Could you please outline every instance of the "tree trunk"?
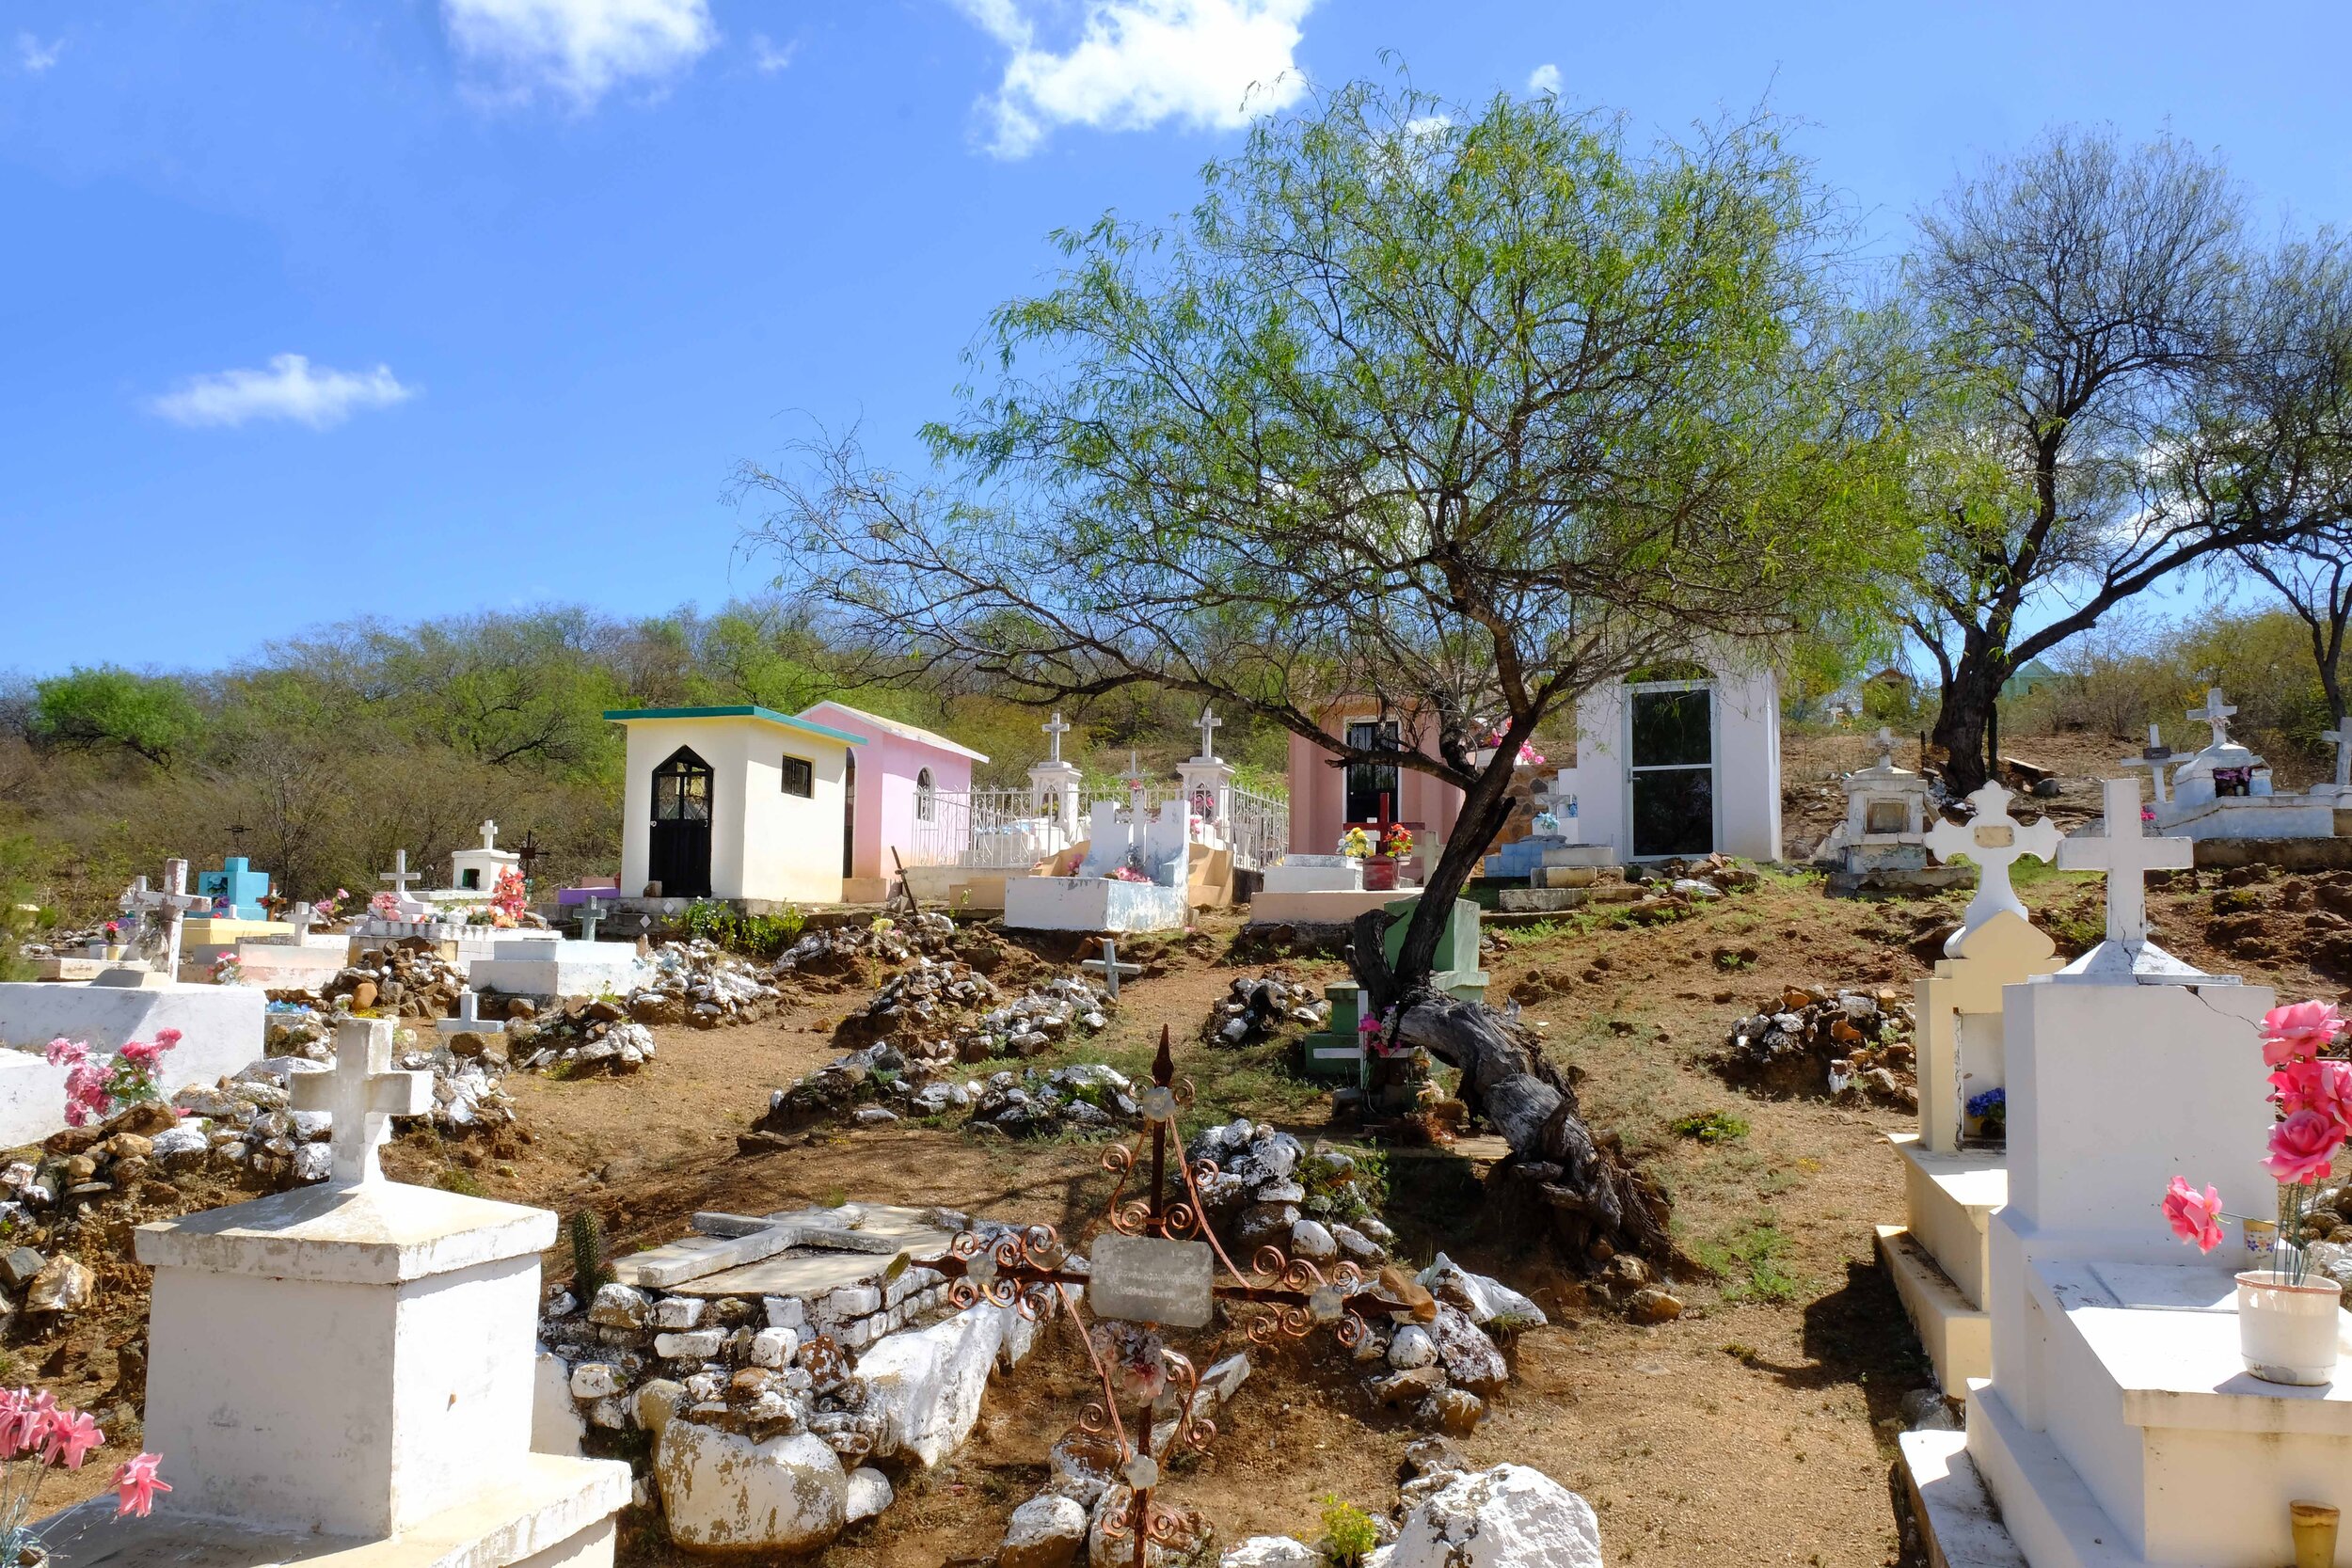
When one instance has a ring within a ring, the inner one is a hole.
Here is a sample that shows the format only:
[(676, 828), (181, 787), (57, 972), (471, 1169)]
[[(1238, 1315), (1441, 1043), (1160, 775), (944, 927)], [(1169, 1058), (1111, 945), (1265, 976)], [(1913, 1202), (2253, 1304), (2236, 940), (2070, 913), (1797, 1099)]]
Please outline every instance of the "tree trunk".
[(1573, 1085), (1543, 1054), (1532, 1034), (1479, 1005), (1422, 990), (1405, 1007), (1396, 1026), (1396, 1037), (1461, 1070), (1460, 1097), (1502, 1134), (1514, 1153), (1489, 1179), (1497, 1186), (1521, 1189), (1548, 1213), (1554, 1243), (1578, 1266), (1590, 1267), (1619, 1252), (1637, 1252), (1663, 1271), (1688, 1272), (1692, 1266), (1671, 1239), (1671, 1203), (1661, 1187), (1628, 1164), (1613, 1134), (1595, 1135), (1581, 1117)]
[(1494, 838), (1509, 819), (1512, 804), (1508, 792), (1521, 734), (1517, 729), (1506, 734), (1494, 759), (1468, 791), (1442, 855), (1430, 870), (1393, 966), (1388, 962), (1383, 945), (1390, 919), (1384, 911), (1368, 911), (1354, 922), (1350, 968), (1364, 990), (1368, 1016), (1376, 1016), (1399, 999), (1423, 987), (1432, 972), (1437, 945), (1456, 897), (1481, 864)]
[(1943, 687), (1939, 712), (1931, 737), (1946, 752), (1944, 781), (1953, 795), (1966, 795), (1994, 776), (1998, 759), (1992, 754), (1997, 744), (1997, 700), (2009, 673), (2007, 651), (1992, 647), (1982, 633), (1969, 633), (1949, 680)]

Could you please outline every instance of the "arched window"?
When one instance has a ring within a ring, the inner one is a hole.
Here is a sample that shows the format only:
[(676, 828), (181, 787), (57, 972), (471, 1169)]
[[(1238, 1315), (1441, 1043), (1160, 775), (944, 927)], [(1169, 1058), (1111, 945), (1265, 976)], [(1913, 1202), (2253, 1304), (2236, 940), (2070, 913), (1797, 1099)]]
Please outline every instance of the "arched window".
[(930, 770), (927, 768), (918, 770), (915, 780), (915, 816), (918, 821), (929, 822), (934, 820), (936, 809), (936, 791), (934, 779)]

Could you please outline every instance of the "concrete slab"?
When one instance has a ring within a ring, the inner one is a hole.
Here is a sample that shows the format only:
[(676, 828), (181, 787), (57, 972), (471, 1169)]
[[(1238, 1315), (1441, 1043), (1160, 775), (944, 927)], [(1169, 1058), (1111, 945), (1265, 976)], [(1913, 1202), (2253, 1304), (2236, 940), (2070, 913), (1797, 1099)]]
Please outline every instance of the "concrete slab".
[(0, 983), (0, 1041), (14, 1049), (0, 1050), (0, 1148), (33, 1143), (63, 1128), (65, 1068), (47, 1065), (40, 1053), (50, 1040), (60, 1037), (87, 1043), (93, 1053), (111, 1053), (133, 1039), (150, 1040), (164, 1027), (180, 1029), (181, 1044), (162, 1057), (158, 1082), (166, 1098), (189, 1084), (211, 1084), (223, 1074), (234, 1073), (264, 1054), (265, 997), (260, 989), (166, 982), (156, 975), (153, 984), (132, 987), (62, 982)]
[(1924, 1246), (1903, 1226), (1876, 1226), (1876, 1247), (1932, 1365), (1939, 1386), (1950, 1394), (1964, 1389), (1969, 1381), (1988, 1378), (1992, 1370), (1990, 1317), (1964, 1295)]
[(1912, 1431), (1899, 1436), (1901, 1470), (1931, 1568), (2027, 1568), (2027, 1560), (2010, 1534), (1965, 1449), (1966, 1434), (1959, 1431)]

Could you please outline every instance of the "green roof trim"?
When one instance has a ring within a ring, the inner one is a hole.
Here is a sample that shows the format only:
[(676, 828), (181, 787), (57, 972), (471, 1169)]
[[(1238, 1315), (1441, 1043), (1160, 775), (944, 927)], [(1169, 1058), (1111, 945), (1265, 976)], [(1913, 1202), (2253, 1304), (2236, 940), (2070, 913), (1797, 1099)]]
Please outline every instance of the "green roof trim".
[(607, 721), (626, 722), (636, 721), (751, 718), (851, 745), (868, 744), (866, 737), (755, 705), (644, 708), (603, 711), (602, 717)]

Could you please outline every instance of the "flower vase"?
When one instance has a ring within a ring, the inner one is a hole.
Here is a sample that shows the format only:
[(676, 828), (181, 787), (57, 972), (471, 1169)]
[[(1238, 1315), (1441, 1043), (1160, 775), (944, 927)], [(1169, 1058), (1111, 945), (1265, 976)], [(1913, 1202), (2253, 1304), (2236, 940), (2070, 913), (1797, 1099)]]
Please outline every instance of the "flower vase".
[(2292, 1275), (2270, 1269), (2250, 1269), (2234, 1275), (2242, 1356), (2249, 1373), (2261, 1380), (2293, 1386), (2323, 1386), (2334, 1382), (2340, 1344), (2342, 1285), (2326, 1277), (2307, 1273), (2299, 1283), (2292, 1282)]
[(125, 944), (118, 942), (104, 944), (104, 956), (110, 961), (119, 961), (123, 958), (125, 952)]
[(2290, 1523), (2295, 1553), (2295, 1568), (2333, 1568), (2341, 1512), (2335, 1507), (2310, 1501), (2292, 1501), (2290, 1505)]
[(1364, 860), (1363, 887), (1368, 891), (1393, 891), (1397, 884), (1397, 862), (1391, 857), (1385, 855), (1374, 855)]

